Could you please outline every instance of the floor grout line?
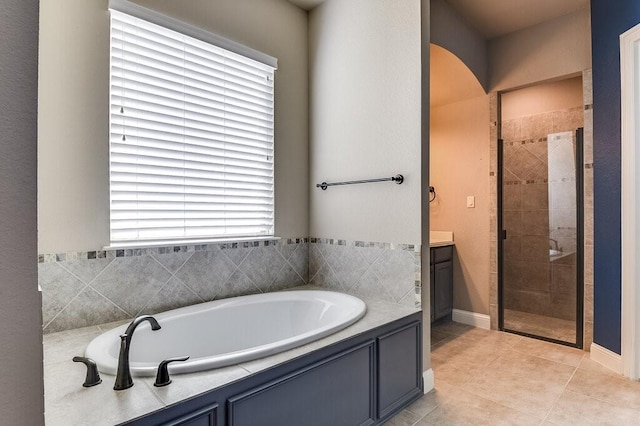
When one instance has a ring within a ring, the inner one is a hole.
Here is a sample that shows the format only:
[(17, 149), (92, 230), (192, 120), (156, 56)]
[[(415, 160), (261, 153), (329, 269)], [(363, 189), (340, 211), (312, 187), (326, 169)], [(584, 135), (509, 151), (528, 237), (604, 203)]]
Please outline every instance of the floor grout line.
[[(579, 364), (578, 362), (578, 366), (575, 366), (574, 370), (569, 378), (565, 384), (562, 390), (554, 400), (554, 401), (551, 405), (544, 418), (543, 419), (543, 423), (545, 422), (555, 407), (558, 401), (567, 389), (568, 386), (578, 370), (580, 362)], [(584, 357), (583, 353), (580, 363)]]

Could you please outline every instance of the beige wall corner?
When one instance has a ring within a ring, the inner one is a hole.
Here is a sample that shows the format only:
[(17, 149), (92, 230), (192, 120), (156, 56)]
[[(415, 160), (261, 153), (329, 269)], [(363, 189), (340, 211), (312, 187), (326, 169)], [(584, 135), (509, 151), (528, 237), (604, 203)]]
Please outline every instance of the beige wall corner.
[[(430, 183), (436, 188), (437, 197), (430, 205), (431, 229), (453, 231), (456, 247), (454, 261), (454, 308), (481, 314), (489, 314), (489, 264), (490, 260), (489, 243), (489, 226), (490, 192), (489, 181), (490, 137), (488, 124), (489, 118), (489, 95), (476, 97), (431, 109), (430, 164)], [(467, 208), (466, 201), (468, 196), (475, 196), (475, 208)]]

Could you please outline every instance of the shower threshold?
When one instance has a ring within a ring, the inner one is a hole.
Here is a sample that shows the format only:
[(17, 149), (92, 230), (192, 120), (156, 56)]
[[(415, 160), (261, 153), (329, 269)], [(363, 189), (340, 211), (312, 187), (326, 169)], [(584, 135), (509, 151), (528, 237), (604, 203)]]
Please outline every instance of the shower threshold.
[(539, 336), (544, 338), (567, 343), (575, 345), (576, 339), (575, 320), (567, 320), (507, 309), (504, 309), (504, 327), (505, 331), (511, 331), (524, 334)]

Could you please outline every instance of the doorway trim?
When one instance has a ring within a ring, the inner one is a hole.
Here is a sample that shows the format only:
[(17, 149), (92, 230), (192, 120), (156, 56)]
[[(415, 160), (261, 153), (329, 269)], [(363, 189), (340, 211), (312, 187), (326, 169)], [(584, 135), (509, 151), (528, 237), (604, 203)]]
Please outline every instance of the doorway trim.
[(622, 180), (621, 185), (622, 195), (621, 199), (622, 223), (622, 307), (621, 311), (622, 331), (621, 353), (624, 375), (635, 380), (640, 377), (640, 305), (640, 291), (638, 287), (640, 275), (640, 265), (636, 261), (636, 257), (639, 253), (640, 235), (640, 184), (635, 174), (640, 171), (640, 150), (636, 150), (636, 144), (640, 142), (640, 130), (634, 116), (640, 113), (640, 51), (640, 24), (620, 35), (621, 71), (621, 116)]

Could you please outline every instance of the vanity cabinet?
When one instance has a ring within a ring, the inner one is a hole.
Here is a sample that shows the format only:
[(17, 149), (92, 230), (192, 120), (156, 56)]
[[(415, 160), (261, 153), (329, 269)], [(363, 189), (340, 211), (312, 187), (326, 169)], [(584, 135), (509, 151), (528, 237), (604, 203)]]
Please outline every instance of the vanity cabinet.
[(418, 312), (406, 317), (326, 347), (272, 368), (126, 423), (132, 425), (231, 426), (276, 426), (289, 425), (326, 426), (381, 425), (423, 394), (422, 371), (422, 313)]
[(430, 249), (430, 272), (431, 320), (432, 322), (451, 315), (453, 308), (453, 246), (445, 246), (443, 247), (435, 247)]

